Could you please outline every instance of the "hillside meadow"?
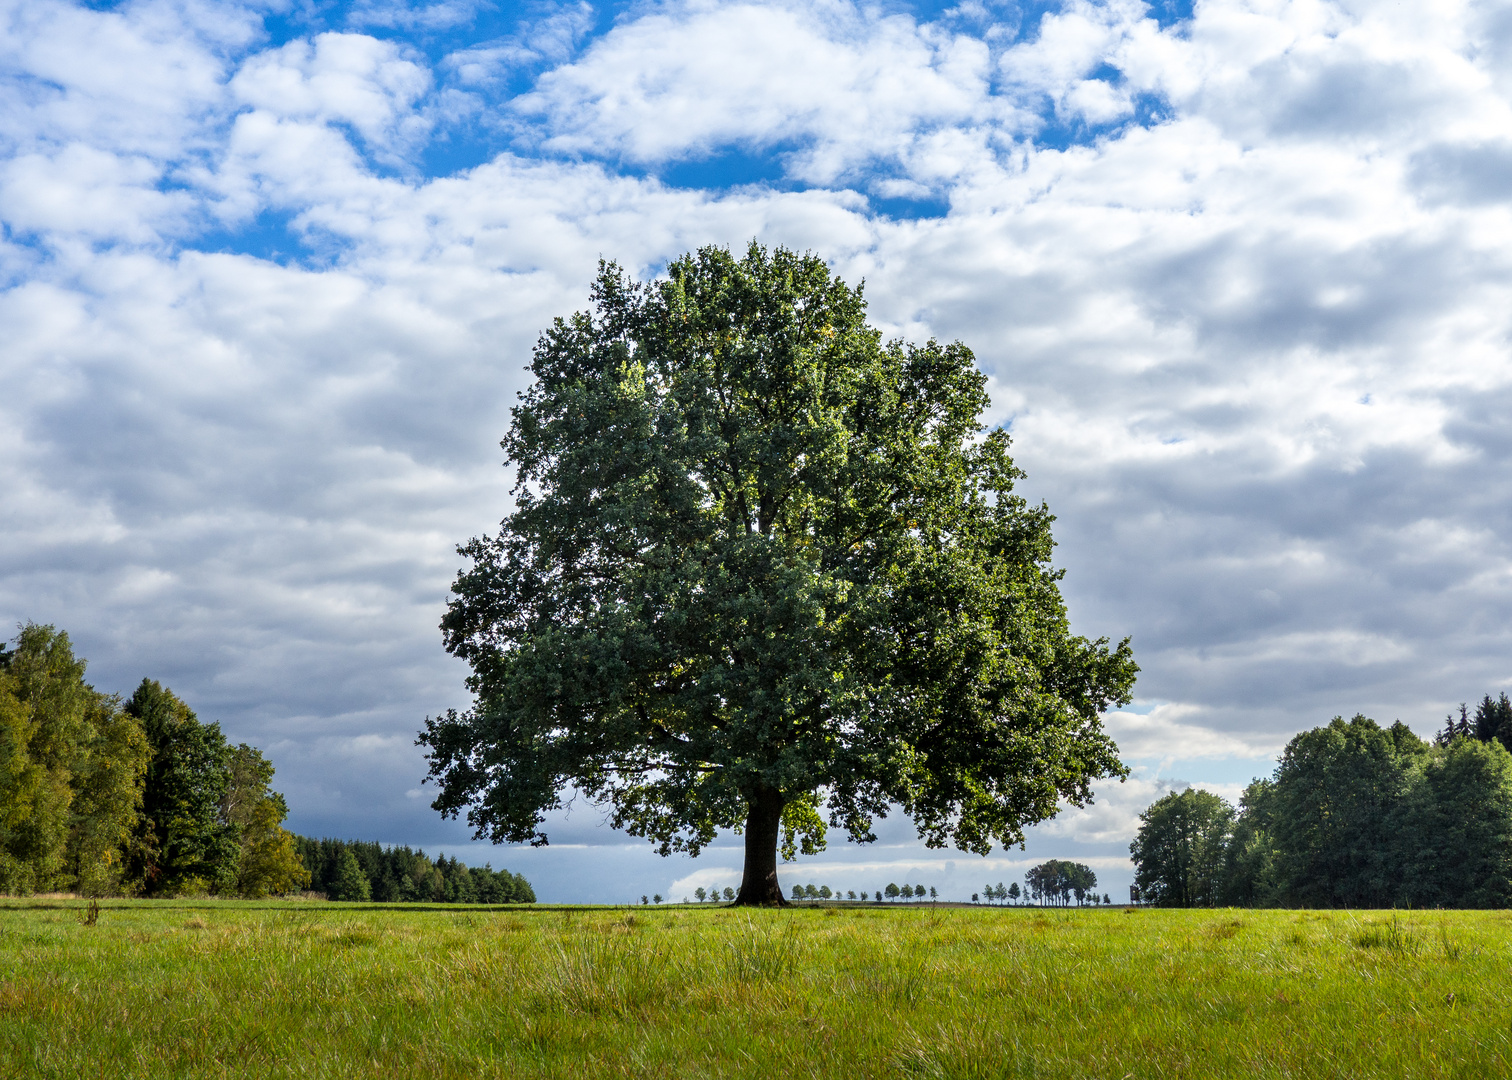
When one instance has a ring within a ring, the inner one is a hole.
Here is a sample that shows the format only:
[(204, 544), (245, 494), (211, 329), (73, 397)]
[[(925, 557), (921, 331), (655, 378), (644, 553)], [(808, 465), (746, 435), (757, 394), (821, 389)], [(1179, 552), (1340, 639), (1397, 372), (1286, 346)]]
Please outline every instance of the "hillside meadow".
[(94, 924), (80, 901), (16, 900), (0, 903), (0, 1072), (7, 1076), (218, 1077), (815, 1077), (1053, 1078), (1236, 1077), (1486, 1077), (1512, 1074), (1512, 914), (1502, 912), (1203, 911), (849, 906), (758, 912), (717, 908), (494, 908), (281, 902), (105, 901)]

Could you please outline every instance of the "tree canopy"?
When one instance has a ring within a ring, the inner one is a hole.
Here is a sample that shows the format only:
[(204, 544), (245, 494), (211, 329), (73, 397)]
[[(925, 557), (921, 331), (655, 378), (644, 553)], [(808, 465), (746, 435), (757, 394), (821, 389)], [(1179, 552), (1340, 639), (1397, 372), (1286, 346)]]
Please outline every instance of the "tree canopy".
[(120, 886), (125, 855), (142, 798), (142, 782), (150, 752), (139, 726), (124, 715), (118, 698), (98, 692), (84, 680), (86, 662), (75, 655), (67, 634), (49, 626), (28, 623), (21, 628), (13, 650), (0, 650), (0, 892), (25, 894), (39, 889), (70, 888), (95, 896)]
[(0, 893), (23, 894), (44, 889), (71, 889), (90, 896), (119, 893), (158, 895), (209, 892), (257, 897), (290, 891), (307, 881), (290, 834), (280, 827), (288, 812), (281, 795), (269, 790), (273, 768), (254, 747), (228, 747), (217, 725), (203, 724), (171, 690), (145, 679), (128, 702), (96, 690), (83, 679), (87, 663), (75, 654), (67, 633), (31, 622), (22, 627), (12, 650), (0, 648)]
[[(1092, 891), (1097, 883), (1096, 875), (1087, 865), (1066, 860), (1052, 859), (1032, 867), (1025, 875), (1029, 893), (1035, 901), (1053, 904), (1068, 905), (1073, 897), (1079, 905), (1085, 902), (1089, 895), (1096, 897)], [(1005, 900), (1016, 894), (1016, 882), (1013, 890), (1006, 890), (1000, 885), (996, 888), (997, 898)]]
[(469, 867), (456, 859), (441, 855), (433, 859), (421, 851), (398, 845), (386, 847), (378, 843), (294, 837), (297, 850), (310, 877), (311, 888), (324, 892), (332, 900), (371, 900), (379, 902), (432, 902), (466, 904), (535, 903), (533, 888), (524, 877), (504, 869), (494, 871), (489, 865)]
[(1141, 826), (1130, 850), (1136, 869), (1135, 884), (1148, 902), (1166, 906), (1209, 906), (1215, 903), (1223, 886), (1228, 845), (1235, 815), (1232, 807), (1213, 793), (1190, 787), (1181, 793), (1171, 792), (1141, 813)]
[(699, 851), (724, 827), (742, 829), (747, 847), (740, 903), (783, 904), (775, 856), (820, 850), (829, 824), (867, 842), (875, 819), (900, 806), (928, 844), (980, 852), (1022, 842), (1024, 827), (1090, 799), (1094, 780), (1126, 773), (1099, 719), (1109, 705), (1127, 702), (1137, 669), (1128, 646), (1071, 635), (1051, 560), (1051, 513), (1017, 496), (1007, 433), (982, 426), (986, 382), (965, 345), (887, 343), (866, 321), (862, 293), (832, 275), (819, 257), (752, 245), (742, 259), (714, 246), (677, 259), (657, 283), (635, 283), (612, 264), (601, 264), (589, 311), (554, 321), (533, 350), (534, 385), (524, 393), (502, 445), (516, 474), (515, 505), (497, 535), (471, 540), (442, 625), (446, 648), (469, 663), (473, 708), (428, 719), (421, 734), (443, 814), (465, 813), (480, 838), (545, 844), (544, 819), (571, 788), (608, 806), (612, 825), (653, 841), (661, 853)]
[(1238, 812), (1216, 796), (1193, 789), (1161, 799), (1145, 812), (1139, 836), (1131, 847), (1139, 889), (1152, 902), (1182, 906), (1225, 904), (1325, 907), (1504, 907), (1512, 905), (1512, 757), (1494, 733), (1484, 742), (1460, 733), (1431, 746), (1399, 722), (1386, 729), (1363, 715), (1301, 733), (1289, 742), (1273, 776), (1248, 786)]

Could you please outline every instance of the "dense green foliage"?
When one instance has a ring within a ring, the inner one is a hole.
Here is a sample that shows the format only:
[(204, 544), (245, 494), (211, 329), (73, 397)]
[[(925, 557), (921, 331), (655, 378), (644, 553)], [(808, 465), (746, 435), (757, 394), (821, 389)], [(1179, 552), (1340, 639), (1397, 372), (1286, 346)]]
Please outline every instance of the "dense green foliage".
[(394, 1076), (455, 1080), (551, 1078), (715, 1078), (751, 1075), (1046, 1080), (1081, 1078), (1289, 1080), (1390, 1077), (1454, 1080), (1512, 1076), (1507, 922), (1501, 913), (1446, 912), (1369, 915), (1288, 911), (1228, 912), (1097, 909), (802, 908), (782, 913), (712, 908), (562, 909), (378, 908), (292, 902), (105, 902), (96, 926), (82, 925), (83, 911), (31, 903), (0, 909), (0, 1076), (339, 1080)]
[(311, 888), (325, 893), (329, 899), (343, 901), (392, 901), (474, 904), (535, 903), (535, 893), (526, 878), (505, 870), (493, 871), (490, 866), (470, 867), (444, 855), (433, 859), (406, 846), (383, 846), (378, 843), (302, 837), (295, 838), (300, 858), (309, 874)]
[(609, 806), (612, 823), (669, 851), (698, 852), (723, 827), (743, 828), (747, 858), (741, 903), (782, 903), (775, 852), (819, 851), (829, 824), (867, 842), (875, 818), (901, 806), (931, 847), (952, 843), (976, 853), (1021, 842), (1025, 826), (1090, 799), (1094, 780), (1126, 773), (1099, 721), (1104, 708), (1127, 701), (1136, 670), (1128, 647), (1071, 635), (1051, 560), (1051, 514), (1017, 496), (1007, 433), (981, 425), (987, 382), (964, 345), (886, 343), (866, 321), (862, 294), (831, 275), (821, 258), (753, 245), (742, 260), (712, 246), (674, 261), (656, 284), (630, 282), (614, 265), (601, 266), (590, 311), (557, 320), (536, 345), (528, 389), (502, 445), (516, 473), (515, 508), (496, 536), (472, 540), (442, 627), (448, 650), (470, 663), (474, 708), (429, 719), (423, 734), (443, 814), (465, 813), (480, 837), (544, 843), (543, 820), (569, 787)]
[(1237, 812), (1213, 794), (1191, 791), (1166, 796), (1147, 810), (1131, 850), (1136, 866), (1136, 881), (1149, 901), (1176, 906), (1220, 904), (1366, 908), (1393, 907), (1512, 907), (1512, 758), (1493, 729), (1485, 742), (1454, 732), (1434, 746), (1422, 741), (1400, 722), (1387, 729), (1358, 715), (1296, 736), (1288, 745), (1272, 778), (1251, 783)]
[(68, 636), (52, 627), (29, 624), (22, 628), (13, 649), (0, 650), (0, 892), (15, 894), (67, 889), (92, 896), (118, 894), (176, 895), (202, 893), (256, 897), (298, 889), (305, 879), (288, 833), (280, 827), (288, 812), (281, 796), (269, 789), (274, 769), (252, 746), (228, 747), (217, 725), (205, 725), (170, 691), (145, 679), (128, 702), (99, 692), (84, 681), (85, 661), (74, 656)]
[(1074, 900), (1078, 905), (1088, 902), (1097, 903), (1100, 899), (1093, 891), (1098, 883), (1095, 873), (1087, 865), (1066, 860), (1052, 859), (1035, 866), (1025, 875), (1029, 897), (1037, 903), (1066, 906)]
[(11, 894), (68, 889), (96, 895), (120, 890), (132, 827), (138, 819), (149, 749), (140, 727), (125, 714), (117, 698), (100, 693), (84, 681), (85, 661), (74, 656), (68, 636), (51, 627), (27, 624), (15, 640), (15, 648), (0, 653), (0, 891)]
[(1142, 826), (1130, 850), (1136, 870), (1135, 883), (1143, 901), (1167, 906), (1212, 906), (1224, 898), (1225, 876), (1235, 815), (1232, 807), (1216, 795), (1193, 787), (1180, 794), (1173, 792), (1153, 804), (1141, 816)]
[(1445, 727), (1436, 738), (1440, 745), (1446, 745), (1457, 737), (1473, 738), (1481, 742), (1497, 741), (1512, 752), (1512, 701), (1506, 692), (1501, 692), (1496, 699), (1486, 694), (1478, 705), (1472, 718), (1465, 704), (1460, 705), (1458, 718), (1452, 715), (1446, 717)]

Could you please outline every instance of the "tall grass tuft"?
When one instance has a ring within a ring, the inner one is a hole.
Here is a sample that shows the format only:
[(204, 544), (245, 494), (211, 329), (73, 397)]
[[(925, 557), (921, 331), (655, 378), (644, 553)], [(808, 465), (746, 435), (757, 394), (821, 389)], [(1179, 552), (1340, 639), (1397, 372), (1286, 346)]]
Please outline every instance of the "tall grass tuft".
[(627, 1016), (665, 1005), (680, 994), (686, 978), (683, 964), (665, 943), (649, 942), (637, 936), (616, 933), (587, 935), (558, 944), (551, 962), (542, 970), (539, 988), (546, 997), (558, 1001), (570, 1011), (589, 1016), (602, 1015)]
[(799, 961), (799, 943), (790, 926), (782, 929), (759, 928), (748, 918), (744, 928), (727, 942), (731, 977), (740, 982), (759, 983), (778, 983), (790, 978), (797, 969)]
[(1420, 937), (1415, 933), (1394, 913), (1388, 923), (1368, 924), (1353, 935), (1354, 944), (1362, 948), (1381, 948), (1398, 955), (1407, 956), (1415, 956), (1421, 950), (1422, 944)]

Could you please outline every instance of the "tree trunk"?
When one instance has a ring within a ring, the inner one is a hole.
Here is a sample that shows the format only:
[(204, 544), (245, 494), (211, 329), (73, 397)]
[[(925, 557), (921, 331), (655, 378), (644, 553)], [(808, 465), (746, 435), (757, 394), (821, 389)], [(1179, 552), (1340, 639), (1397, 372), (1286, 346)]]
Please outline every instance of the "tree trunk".
[(790, 906), (784, 897), (777, 876), (777, 849), (783, 804), (780, 794), (774, 790), (764, 789), (750, 798), (745, 833), (745, 852), (743, 878), (734, 906)]

